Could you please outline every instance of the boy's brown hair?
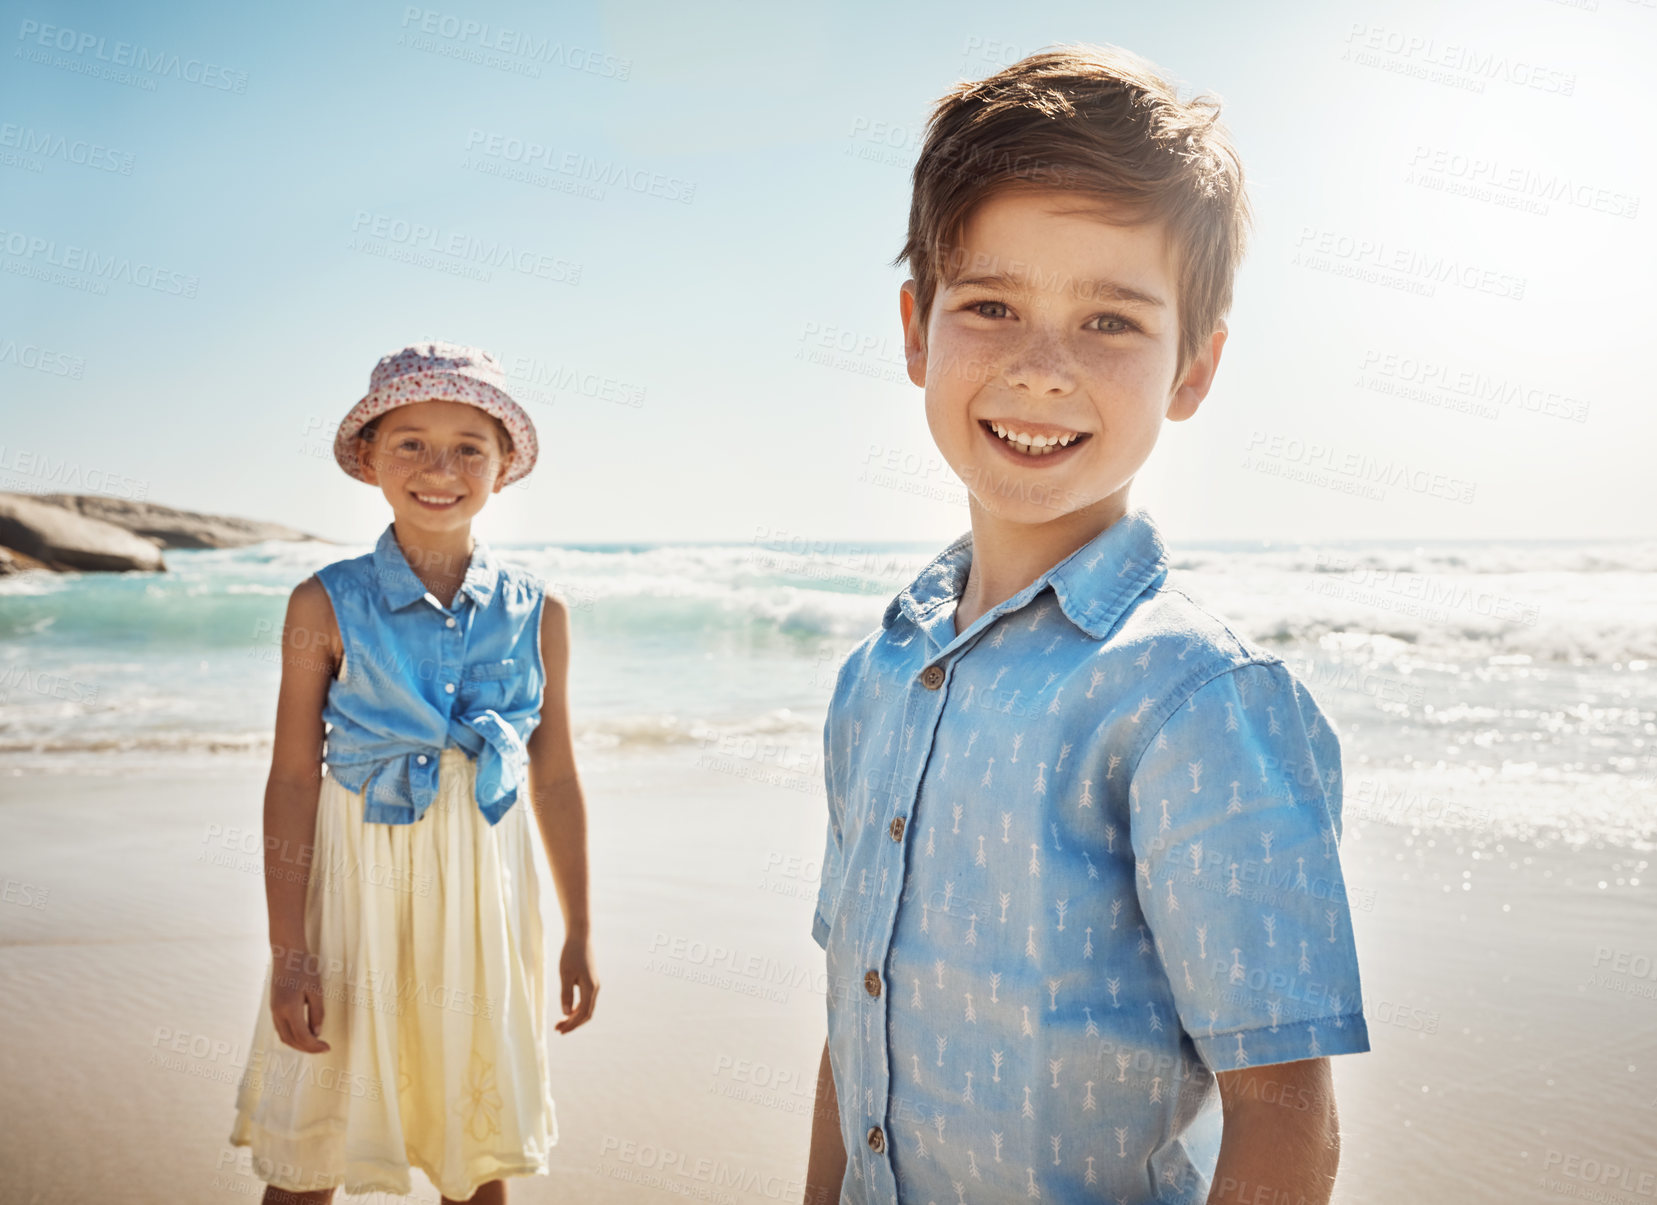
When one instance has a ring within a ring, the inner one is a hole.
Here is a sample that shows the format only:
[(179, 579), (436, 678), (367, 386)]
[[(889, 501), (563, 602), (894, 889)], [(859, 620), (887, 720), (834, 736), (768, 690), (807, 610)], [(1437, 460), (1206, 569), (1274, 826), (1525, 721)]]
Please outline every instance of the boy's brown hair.
[(1176, 87), (1145, 59), (1120, 47), (1068, 45), (1033, 54), (983, 80), (958, 83), (935, 104), (915, 169), (907, 241), (893, 264), (907, 262), (915, 283), (922, 332), (937, 290), (961, 271), (954, 245), (971, 211), (993, 193), (1014, 189), (1078, 191), (1093, 194), (1115, 219), (1131, 225), (1163, 220), (1176, 283), (1179, 337), (1176, 385), (1231, 305), (1234, 276), (1243, 254), (1251, 218), (1240, 161), (1219, 116), (1220, 99), (1208, 93), (1181, 102)]

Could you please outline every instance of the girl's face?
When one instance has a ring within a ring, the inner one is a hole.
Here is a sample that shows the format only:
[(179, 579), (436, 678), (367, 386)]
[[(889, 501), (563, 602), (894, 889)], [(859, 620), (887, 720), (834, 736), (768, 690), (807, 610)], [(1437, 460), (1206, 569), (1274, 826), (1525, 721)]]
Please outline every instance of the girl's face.
[(381, 488), (396, 517), (423, 529), (443, 531), (464, 528), (483, 507), (491, 493), (499, 492), (512, 457), (496, 420), (478, 408), (459, 402), (431, 400), (399, 406), (379, 419), (376, 439), (363, 445), (361, 460), (369, 479)]

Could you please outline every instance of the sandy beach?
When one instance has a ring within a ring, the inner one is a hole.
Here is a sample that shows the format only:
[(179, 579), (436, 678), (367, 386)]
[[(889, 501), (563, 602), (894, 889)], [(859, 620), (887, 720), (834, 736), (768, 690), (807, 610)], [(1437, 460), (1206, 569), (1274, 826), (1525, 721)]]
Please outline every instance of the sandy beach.
[[(1511, 843), (1485, 829), (1432, 833), (1350, 814), (1345, 848), (1374, 1050), (1335, 1060), (1345, 1146), (1337, 1202), (1648, 1200), (1657, 1126), (1657, 942), (1644, 862), (1620, 849)], [(0, 1108), (7, 1202), (257, 1200), (247, 1152), (225, 1142), (267, 953), (259, 854), (263, 765), (240, 759), (176, 778), (70, 773), (0, 779), (8, 888), (0, 919), (0, 988), (12, 1029), (0, 1055), (9, 1092)], [(547, 1176), (512, 1180), (513, 1200), (785, 1202), (800, 1198), (824, 1008), (821, 953), (808, 936), (822, 832), (822, 798), (814, 776), (765, 759), (691, 746), (625, 758), (588, 756), (582, 769), (590, 806), (600, 1003), (593, 1023), (569, 1036), (548, 1032), (561, 1136)], [(549, 966), (562, 938), (555, 900), (545, 876)], [(414, 1200), (436, 1201), (436, 1191), (416, 1172)]]
[[(0, 779), (14, 904), (0, 911), (0, 992), (17, 1021), (0, 1054), (7, 1083), (35, 1088), (9, 1093), (0, 1109), (7, 1201), (205, 1201), (258, 1198), (246, 1151), (226, 1143), (267, 954), (259, 845), (263, 769), (249, 762), (221, 775), (171, 779), (68, 774)], [(569, 1036), (548, 1031), (560, 1133), (549, 1176), (513, 1180), (511, 1194), (520, 1201), (792, 1200), (800, 1195), (823, 1013), (821, 953), (808, 936), (815, 887), (799, 864), (821, 840), (821, 797), (756, 783), (744, 773), (696, 766), (703, 753), (693, 748), (656, 761), (587, 767), (600, 997), (594, 1021)], [(550, 989), (563, 932), (542, 856)], [(437, 1194), (417, 1171), (415, 1200), (437, 1201)]]

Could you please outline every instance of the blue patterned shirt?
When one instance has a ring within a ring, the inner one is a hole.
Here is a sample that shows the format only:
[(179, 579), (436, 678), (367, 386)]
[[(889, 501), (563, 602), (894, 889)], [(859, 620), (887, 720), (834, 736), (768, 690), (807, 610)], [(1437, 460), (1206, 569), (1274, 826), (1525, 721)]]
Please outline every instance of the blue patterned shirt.
[(973, 555), (970, 531), (951, 544), (898, 595), (840, 669), (823, 732), (830, 822), (812, 935), (827, 951), (829, 1050), (848, 1161), (841, 1202), (1204, 1202), (1220, 1134), (1215, 1072), (1369, 1049), (1354, 942), (1340, 860), (1341, 748), (1326, 716), (1279, 657), (1242, 637), (1185, 593), (1166, 585), (1166, 548), (1148, 513), (1137, 507), (957, 635), (953, 615)]
[(484, 541), (474, 535), (472, 556), (462, 584), (448, 607), (433, 596), (410, 567), (389, 522), (372, 553), (326, 565), (317, 571), (331, 602), (346, 653), (338, 677), (330, 683), (322, 718), (328, 726), (323, 757), (329, 773), (348, 789), (365, 791), (364, 821), (408, 825), (420, 819), (436, 797), (441, 749), (455, 744), (477, 761), (474, 798), (490, 824), (499, 823), (528, 779), (527, 739), (539, 722), (544, 680), (539, 641), (545, 583), (528, 570), (498, 561)]

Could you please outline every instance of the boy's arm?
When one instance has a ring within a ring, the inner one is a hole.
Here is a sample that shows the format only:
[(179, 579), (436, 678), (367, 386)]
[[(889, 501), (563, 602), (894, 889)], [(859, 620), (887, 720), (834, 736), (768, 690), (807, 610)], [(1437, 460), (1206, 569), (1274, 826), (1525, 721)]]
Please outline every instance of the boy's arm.
[(847, 1156), (840, 1130), (838, 1099), (831, 1066), (828, 1045), (825, 1041), (819, 1072), (804, 1195), (804, 1205), (837, 1205), (846, 1168)]
[[(599, 986), (593, 971), (590, 935), (586, 810), (574, 757), (566, 694), (570, 643), (567, 607), (549, 594), (543, 598), (540, 639), (545, 680), (540, 721), (528, 739), (530, 801), (543, 841), (564, 919), (566, 936), (560, 960), (561, 1004), (566, 1016), (554, 1026), (559, 1032), (569, 1032), (591, 1018)], [(574, 1001), (577, 987), (581, 990), (579, 1008)]]
[(1207, 1205), (1251, 1205), (1259, 1201), (1292, 1201), (1300, 1205), (1328, 1205), (1339, 1161), (1339, 1127), (1329, 1063), (1326, 1057), (1217, 1073), (1217, 1081), (1223, 1107), (1223, 1136)]
[(1210, 1201), (1286, 1200), (1327, 1201), (1338, 1153), (1326, 1056), (1369, 1050), (1349, 903), (1338, 851), (1341, 794), (1339, 742), (1321, 709), (1281, 661), (1255, 661), (1232, 667), (1202, 684), (1170, 714), (1146, 744), (1130, 780), (1130, 826), (1139, 902), (1181, 1024), (1220, 1083), (1224, 1133)]
[[(823, 727), (824, 777), (827, 812), (820, 882), (812, 923), (812, 939), (827, 952), (834, 921), (837, 915), (843, 867), (842, 831), (845, 781), (849, 751), (839, 746), (841, 730), (836, 721), (836, 704), (841, 701), (846, 679), (846, 662), (841, 662)], [(829, 1045), (826, 1039), (819, 1067), (803, 1205), (838, 1205), (847, 1164), (847, 1154), (842, 1136), (837, 1089), (833, 1076)], [(831, 965), (828, 1005), (831, 1014), (836, 997)]]

